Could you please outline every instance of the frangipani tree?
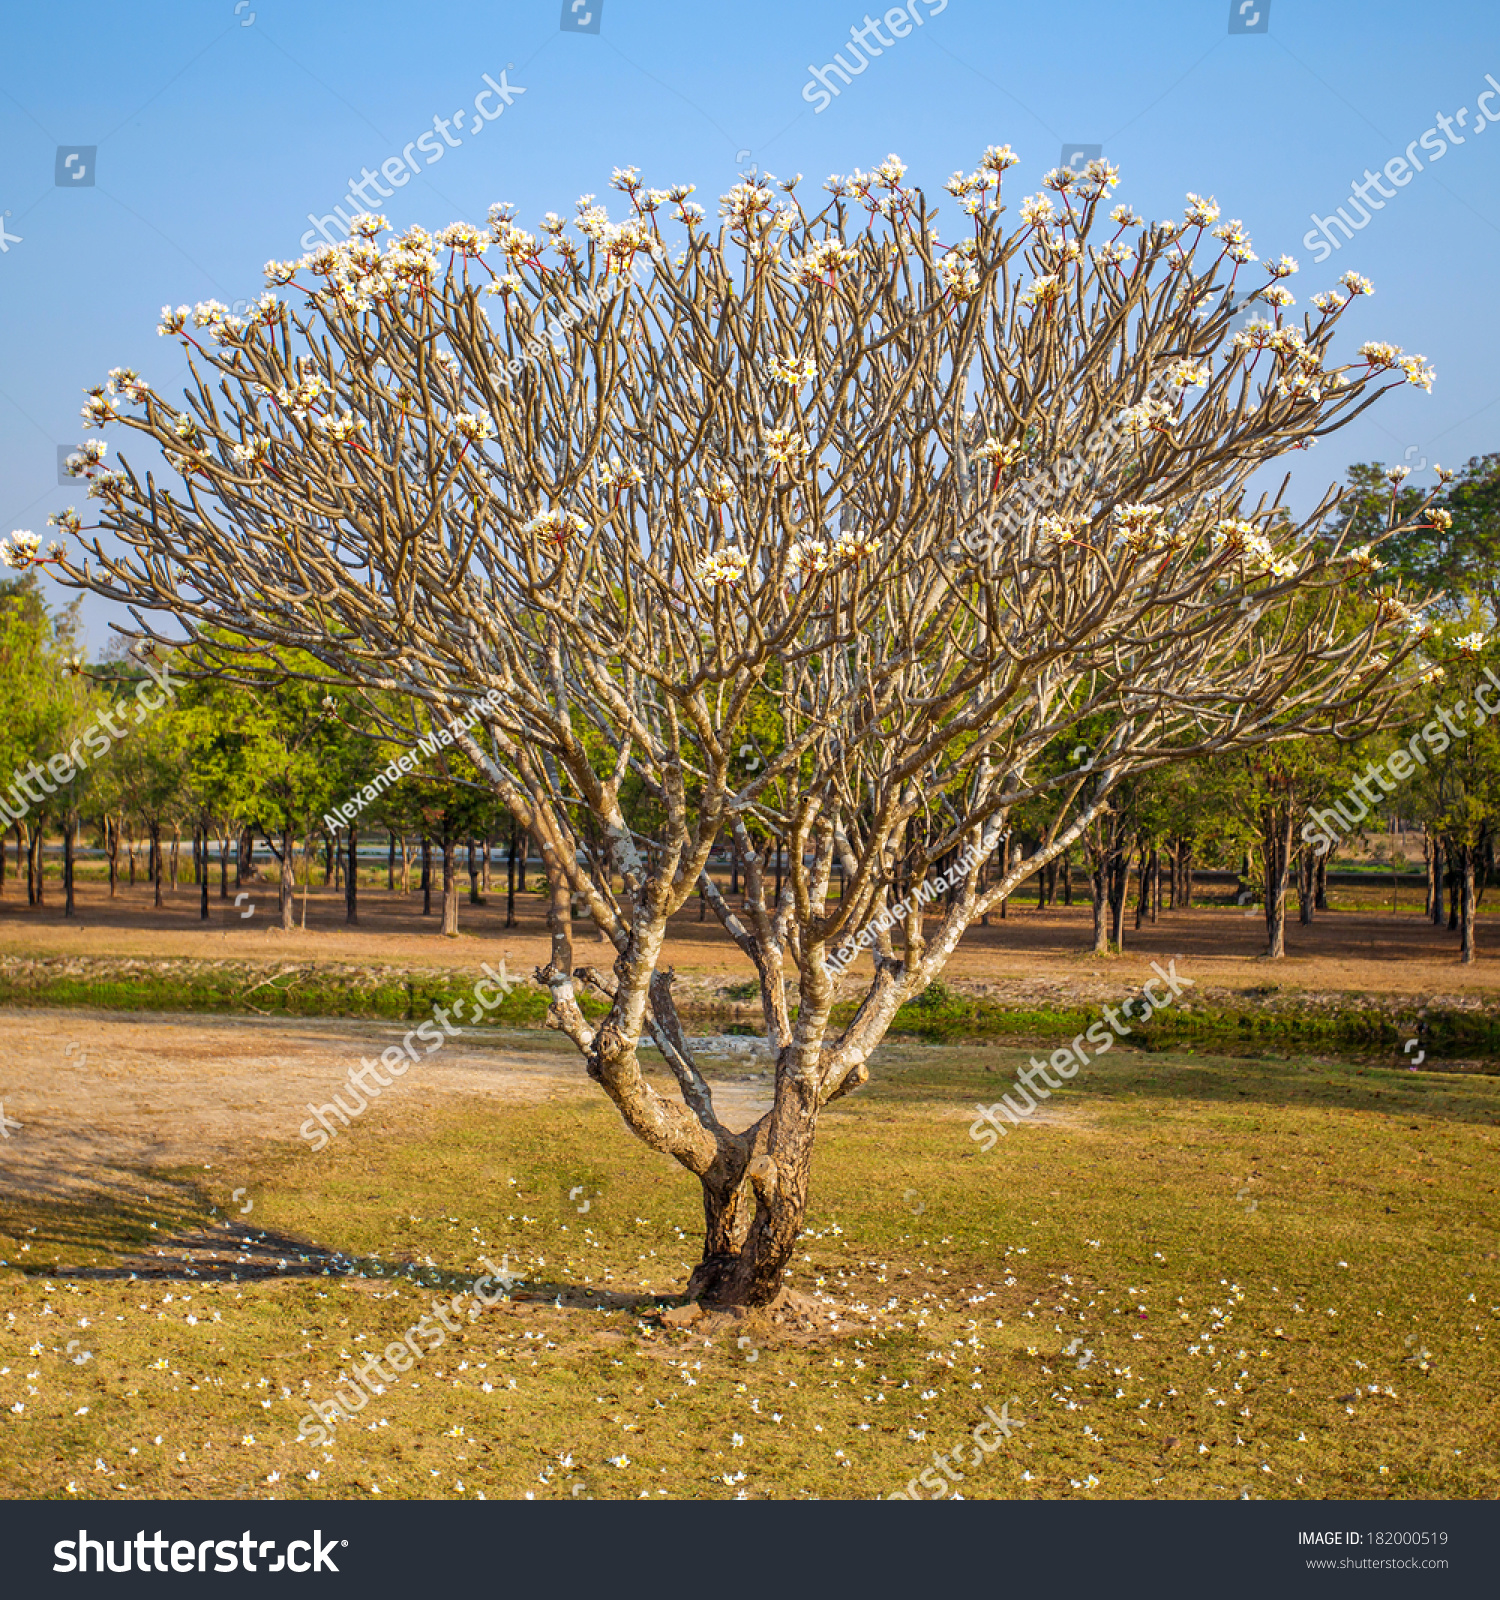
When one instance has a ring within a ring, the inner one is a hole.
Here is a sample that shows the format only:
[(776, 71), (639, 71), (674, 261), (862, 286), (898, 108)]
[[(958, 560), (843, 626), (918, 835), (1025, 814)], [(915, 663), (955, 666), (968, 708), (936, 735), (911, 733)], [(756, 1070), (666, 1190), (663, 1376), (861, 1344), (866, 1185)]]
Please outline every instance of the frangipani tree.
[[(176, 402), (124, 371), (90, 396), (89, 419), (147, 435), (181, 483), (87, 461), (100, 519), (64, 518), (83, 550), (52, 556), (63, 579), (136, 607), (143, 632), (216, 640), (305, 651), (328, 686), (372, 690), (370, 716), (401, 738), (376, 690), (454, 712), (499, 689), (503, 702), (463, 748), (544, 850), (551, 886), (550, 1013), (636, 1136), (700, 1178), (707, 1229), (689, 1292), (723, 1304), (773, 1299), (803, 1220), (820, 1109), (857, 1086), (899, 1006), (933, 981), (972, 922), (1081, 834), (1130, 772), (1348, 725), (1390, 695), (1423, 624), (1405, 605), (1352, 634), (1336, 626), (1350, 585), (1376, 558), (1317, 540), (1322, 513), (1294, 526), (1280, 504), (1245, 499), (1250, 473), (1352, 419), (1392, 383), (1432, 381), (1421, 361), (1380, 343), (1337, 361), (1334, 335), (1368, 285), (1352, 274), (1293, 321), (1285, 257), (1254, 278), (1269, 317), (1231, 339), (1230, 308), (1255, 260), (1242, 230), (1193, 196), (1184, 223), (1144, 226), (1124, 207), (1106, 210), (1115, 170), (1053, 171), (1008, 228), (1001, 178), (1017, 159), (1006, 146), (950, 182), (956, 216), (944, 225), (894, 157), (805, 207), (794, 179), (737, 184), (711, 228), (685, 185), (657, 191), (621, 170), (622, 221), (585, 195), (571, 224), (549, 214), (536, 237), (496, 206), (487, 225), (409, 231), (380, 248), (383, 218), (359, 218), (351, 241), (266, 269), (273, 289), (247, 321), (212, 303), (166, 312), (161, 329), (187, 346), (194, 383)], [(748, 1128), (726, 1126), (680, 1028), (661, 954), (669, 917), (700, 891), (756, 969), (776, 1073), (773, 1109)], [(1017, 806), (1047, 800), (1052, 820), (1030, 856), (980, 880)], [(852, 1023), (832, 1029), (833, 975), (864, 932), (873, 958)], [(581, 895), (616, 955), (609, 971), (574, 966), (570, 895)], [(705, 869), (717, 839), (737, 841), (747, 889), (743, 910), (728, 905)], [(788, 874), (772, 904), (750, 830), (789, 841)], [(1047, 760), (1082, 722), (1112, 730), (1088, 759)], [(672, 1095), (645, 1080), (638, 1052), (654, 1041), (677, 1079)], [(658, 824), (644, 837), (621, 806), (627, 787), (651, 797)], [(777, 733), (756, 763), (742, 756), (770, 702)], [(581, 984), (609, 1001), (596, 1026), (578, 1005)], [(925, 905), (940, 874), (945, 896), (935, 923)]]

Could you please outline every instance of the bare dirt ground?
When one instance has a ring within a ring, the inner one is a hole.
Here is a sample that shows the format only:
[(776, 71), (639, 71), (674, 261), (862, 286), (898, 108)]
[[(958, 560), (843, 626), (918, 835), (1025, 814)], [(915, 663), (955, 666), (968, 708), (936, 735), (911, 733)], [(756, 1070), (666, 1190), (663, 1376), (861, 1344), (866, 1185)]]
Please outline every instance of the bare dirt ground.
[[(1091, 955), (1091, 912), (1087, 903), (1038, 911), (1029, 901), (1012, 901), (1007, 918), (970, 930), (949, 966), (946, 978), (1050, 995), (1075, 989), (1089, 995), (1100, 981), (1117, 990), (1150, 976), (1150, 961), (1177, 957), (1201, 984), (1232, 990), (1275, 984), (1285, 991), (1459, 998), (1473, 1002), (1500, 996), (1500, 916), (1480, 915), (1478, 930), (1479, 961), (1466, 969), (1458, 961), (1457, 936), (1430, 924), (1406, 889), (1398, 915), (1370, 904), (1378, 889), (1354, 891), (1365, 905), (1321, 914), (1308, 929), (1291, 920), (1286, 960), (1264, 961), (1264, 923), (1233, 906), (1209, 903), (1170, 913), (1136, 931), (1128, 917), (1123, 957), (1103, 958)], [(503, 889), (481, 906), (460, 902), (460, 937), (448, 940), (437, 933), (438, 917), (421, 916), (422, 895), (361, 887), (359, 927), (346, 925), (341, 893), (315, 890), (308, 897), (306, 929), (287, 934), (275, 926), (275, 886), (258, 884), (238, 908), (212, 890), (210, 921), (200, 921), (197, 890), (183, 885), (156, 911), (149, 885), (126, 886), (112, 903), (102, 883), (81, 884), (76, 919), (63, 918), (60, 891), (49, 883), (47, 905), (33, 909), (12, 877), (0, 902), (0, 955), (19, 957), (71, 956), (367, 963), (413, 968), (469, 968), (503, 955), (510, 973), (527, 976), (548, 958), (544, 904), (535, 893), (516, 897), (517, 927), (506, 929)], [(752, 966), (711, 919), (700, 923), (695, 901), (673, 920), (664, 957), (685, 978), (747, 979)], [(592, 961), (603, 940), (585, 923), (577, 931), (577, 960)], [(867, 960), (855, 964), (851, 977), (868, 968)]]
[[(11, 1010), (0, 1011), (0, 1099), (9, 1128), (0, 1150), (0, 1187), (9, 1192), (63, 1197), (81, 1188), (135, 1193), (145, 1171), (234, 1161), (241, 1172), (256, 1149), (296, 1139), (312, 1104), (325, 1105), (342, 1089), (346, 1106), (355, 1104), (344, 1075), (403, 1036), (409, 1024), (231, 1016), (126, 1015), (86, 1010)], [(465, 1094), (515, 1104), (598, 1095), (570, 1044), (533, 1032), (523, 1038), (479, 1043), (458, 1036), (377, 1095), (361, 1119), (378, 1123), (407, 1109)], [(746, 1126), (770, 1106), (769, 1083), (741, 1073), (713, 1081), (716, 1108), (732, 1126)]]

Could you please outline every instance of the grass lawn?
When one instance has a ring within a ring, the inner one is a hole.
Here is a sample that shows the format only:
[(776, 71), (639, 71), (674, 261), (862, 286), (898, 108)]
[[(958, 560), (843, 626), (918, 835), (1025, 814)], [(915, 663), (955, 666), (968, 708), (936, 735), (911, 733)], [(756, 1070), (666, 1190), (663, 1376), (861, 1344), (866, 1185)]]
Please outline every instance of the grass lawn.
[[(680, 1330), (660, 1325), (657, 1312), (683, 1285), (697, 1249), (698, 1185), (631, 1140), (606, 1103), (379, 1105), (316, 1157), (302, 1147), (247, 1152), (243, 1178), (255, 1210), (233, 1224), (265, 1234), (190, 1278), (170, 1241), (219, 1227), (223, 1172), (156, 1172), (123, 1199), (1, 1201), (0, 1494), (27, 1497), (873, 1497), (899, 1490), (1007, 1402), (1015, 1434), (953, 1486), (966, 1497), (1444, 1498), (1500, 1496), (1498, 1369), (1500, 1079), (1364, 1067), (1306, 1056), (1110, 1051), (987, 1155), (967, 1136), (976, 1101), (993, 1102), (1029, 1054), (1011, 1042), (937, 1046), (896, 1039), (877, 1058), (871, 1084), (824, 1114), (811, 1209), (789, 1284), (825, 1315), (816, 1333), (776, 1326), (763, 1314)], [(421, 1359), (321, 1448), (298, 1440), (298, 1421), (361, 1353), (379, 1351), (504, 1254), (529, 1282)]]

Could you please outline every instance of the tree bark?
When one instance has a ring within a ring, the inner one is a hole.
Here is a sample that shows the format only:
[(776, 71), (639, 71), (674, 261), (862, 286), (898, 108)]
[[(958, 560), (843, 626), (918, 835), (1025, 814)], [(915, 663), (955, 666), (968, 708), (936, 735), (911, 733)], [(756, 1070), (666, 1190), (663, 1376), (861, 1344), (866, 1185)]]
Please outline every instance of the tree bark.
[(507, 865), (506, 917), (505, 926), (510, 929), (516, 926), (515, 909), (516, 877), (519, 825), (513, 820), (511, 825)]
[(1460, 906), (1461, 963), (1471, 964), (1476, 960), (1475, 939), (1475, 916), (1476, 906), (1475, 883), (1475, 863), (1476, 851), (1474, 845), (1466, 842), (1458, 849), (1458, 894)]
[(227, 829), (219, 839), (219, 873), (220, 879), (219, 898), (223, 901), (228, 899), (228, 866), (231, 847), (231, 838)]
[(1317, 911), (1327, 911), (1327, 875), (1328, 857), (1326, 853), (1317, 857), (1315, 872), (1314, 905)]
[(358, 925), (358, 832), (357, 825), (351, 822), (348, 829), (348, 855), (346, 873), (346, 921), (348, 925)]
[(154, 909), (162, 909), (164, 905), (163, 890), (164, 871), (163, 852), (161, 842), (161, 825), (159, 820), (153, 818), (149, 824), (150, 834), (150, 850), (153, 866), (154, 900)]
[(479, 865), (476, 839), (472, 835), (467, 838), (467, 871), (469, 879), (469, 904), (478, 905), (483, 903), (481, 899)]
[(1314, 869), (1313, 851), (1311, 845), (1303, 847), (1298, 856), (1297, 879), (1299, 906), (1299, 921), (1305, 927), (1314, 923), (1314, 901), (1313, 897)]
[(423, 895), (423, 916), (430, 916), (432, 908), (432, 852), (430, 836), (423, 835), (421, 842), (421, 857), (422, 861), (420, 889)]
[(458, 933), (458, 892), (455, 857), (456, 849), (452, 836), (447, 836), (442, 840), (443, 860), (443, 906), (441, 932), (444, 936), (456, 937)]
[(394, 892), (395, 882), (396, 836), (394, 830), (388, 830), (388, 858), (387, 862), (388, 892)]
[(122, 820), (120, 816), (106, 814), (106, 845), (108, 860), (109, 898), (113, 899), (118, 896), (119, 884), (119, 851)]
[(198, 830), (201, 835), (201, 868), (199, 876), (200, 896), (200, 920), (210, 920), (210, 885), (211, 873), (210, 850), (210, 825), (206, 818)]
[(180, 823), (174, 822), (169, 862), (170, 882), (170, 888), (175, 896), (178, 887), (179, 873), (179, 857), (181, 837)]
[(1286, 897), (1291, 858), (1294, 812), (1291, 796), (1286, 794), (1262, 810), (1262, 840), (1264, 864), (1265, 917), (1268, 941), (1266, 955), (1268, 959), (1282, 959), (1285, 955)]
[(74, 845), (77, 827), (76, 813), (70, 808), (63, 814), (63, 879), (65, 900), (64, 917), (72, 917), (76, 914), (74, 882)]
[(281, 928), (286, 932), (295, 931), (294, 906), (295, 885), (293, 863), (293, 838), (290, 825), (283, 829), (280, 869), (278, 876), (278, 903)]

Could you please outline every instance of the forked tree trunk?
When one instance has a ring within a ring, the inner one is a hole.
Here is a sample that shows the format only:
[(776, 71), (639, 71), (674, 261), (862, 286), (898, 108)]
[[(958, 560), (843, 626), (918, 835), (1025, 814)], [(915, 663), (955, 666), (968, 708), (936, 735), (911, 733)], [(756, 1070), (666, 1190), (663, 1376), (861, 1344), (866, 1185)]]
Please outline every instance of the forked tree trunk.
[(1283, 959), (1285, 954), (1286, 896), (1291, 857), (1294, 811), (1290, 796), (1284, 796), (1274, 804), (1264, 808), (1262, 814), (1262, 839), (1264, 862), (1265, 916), (1268, 941), (1266, 955), (1268, 959)]

